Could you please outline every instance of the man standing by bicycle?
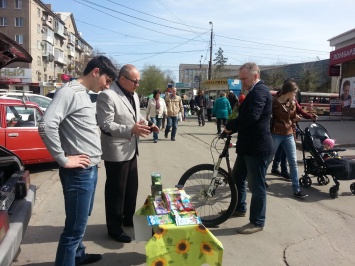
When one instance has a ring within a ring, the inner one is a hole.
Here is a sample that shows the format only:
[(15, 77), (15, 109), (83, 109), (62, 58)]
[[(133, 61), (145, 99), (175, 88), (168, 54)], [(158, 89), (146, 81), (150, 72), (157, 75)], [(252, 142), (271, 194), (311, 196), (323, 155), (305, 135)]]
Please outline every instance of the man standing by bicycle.
[(238, 132), (238, 137), (236, 149), (237, 153), (237, 157), (232, 172), (232, 176), (236, 183), (238, 191), (238, 202), (234, 216), (242, 217), (246, 216), (247, 207), (246, 200), (246, 179), (248, 176), (248, 186), (252, 195), (249, 216), (250, 223), (236, 230), (241, 234), (251, 234), (263, 230), (265, 224), (266, 202), (266, 192), (265, 179), (268, 163), (272, 158), (274, 152), (273, 147), (273, 141), (270, 132), (270, 119), (272, 111), (272, 97), (269, 90), (260, 78), (260, 68), (254, 63), (249, 62), (242, 65), (239, 69), (239, 78), (242, 83), (242, 89), (250, 91), (239, 108), (239, 114), (237, 118), (229, 121), (226, 125), (224, 131), (229, 134)]

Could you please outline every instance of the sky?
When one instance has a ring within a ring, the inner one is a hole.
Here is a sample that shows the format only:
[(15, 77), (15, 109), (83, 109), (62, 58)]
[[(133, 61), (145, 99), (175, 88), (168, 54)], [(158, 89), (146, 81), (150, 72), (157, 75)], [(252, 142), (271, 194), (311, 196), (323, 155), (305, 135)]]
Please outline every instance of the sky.
[(41, 0), (47, 4), (52, 4), (53, 12), (69, 12), (73, 13), (76, 25), (83, 39), (100, 52), (107, 56), (114, 58), (118, 64), (122, 65), (130, 63), (134, 65), (140, 70), (149, 65), (154, 65), (163, 70), (170, 70), (174, 73), (176, 83), (179, 77), (179, 64), (203, 64), (208, 64), (210, 59), (210, 40), (212, 31), (212, 61), (216, 57), (215, 53), (221, 48), (224, 56), (228, 59), (226, 64), (239, 65), (249, 61), (262, 65), (290, 64), (329, 59), (329, 53), (335, 48), (329, 46), (329, 39), (350, 30), (355, 28), (355, 23), (351, 22), (354, 17), (355, 0), (262, 0), (254, 1), (222, 0), (111, 0)]

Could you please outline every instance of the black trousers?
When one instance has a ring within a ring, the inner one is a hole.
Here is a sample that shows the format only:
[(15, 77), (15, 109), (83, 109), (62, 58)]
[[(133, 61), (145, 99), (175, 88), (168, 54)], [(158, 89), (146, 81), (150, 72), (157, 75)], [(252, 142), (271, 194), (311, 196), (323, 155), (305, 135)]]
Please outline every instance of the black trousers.
[(224, 127), (227, 121), (227, 119), (221, 118), (217, 118), (217, 133), (219, 133), (220, 135), (221, 131), (221, 122)]
[(118, 234), (122, 232), (121, 228), (123, 221), (130, 222), (135, 212), (138, 189), (138, 180), (137, 157), (136, 155), (129, 161), (118, 162), (104, 161), (106, 172), (105, 195), (105, 199), (106, 221), (108, 232)]

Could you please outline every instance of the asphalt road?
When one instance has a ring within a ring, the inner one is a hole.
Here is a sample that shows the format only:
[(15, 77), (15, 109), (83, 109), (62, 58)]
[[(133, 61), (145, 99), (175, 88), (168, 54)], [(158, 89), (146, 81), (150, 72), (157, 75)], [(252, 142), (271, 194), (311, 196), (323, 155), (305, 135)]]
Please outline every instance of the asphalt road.
[[(355, 196), (350, 193), (349, 186), (353, 181), (342, 181), (337, 199), (331, 199), (328, 192), (331, 185), (321, 186), (313, 179), (313, 185), (305, 190), (310, 196), (303, 200), (294, 199), (290, 183), (278, 177), (268, 174), (267, 179), (271, 187), (268, 191), (267, 201), (266, 226), (265, 230), (252, 235), (239, 235), (235, 228), (248, 223), (248, 218), (231, 218), (217, 228), (210, 228), (211, 232), (223, 243), (224, 248), (223, 265), (303, 265), (355, 265)], [(161, 172), (163, 187), (173, 187), (185, 171), (196, 164), (213, 162), (209, 146), (217, 130), (214, 122), (209, 122), (203, 127), (197, 126), (197, 118), (193, 117), (179, 124), (176, 142), (164, 138), (164, 134), (160, 133), (160, 141), (154, 145), (152, 138), (140, 140), (139, 175), (140, 179), (137, 209), (141, 206), (150, 191), (150, 173)], [(32, 184), (37, 185), (37, 197), (31, 220), (21, 247), (21, 252), (13, 265), (33, 265), (42, 266), (53, 265), (58, 240), (64, 224), (64, 212), (62, 191), (55, 163), (30, 167)], [(93, 213), (90, 218), (84, 240), (88, 253), (103, 253), (103, 260), (93, 265), (145, 265), (145, 253), (144, 242), (126, 244), (118, 243), (107, 237), (104, 208), (104, 186), (105, 178), (104, 167), (101, 162), (99, 170), (99, 177)], [(354, 121), (321, 121), (338, 143), (342, 143), (350, 146), (344, 155), (355, 155), (354, 148), (350, 145), (355, 128)], [(125, 230), (129, 235), (134, 236), (132, 227)], [(235, 161), (235, 152), (231, 151), (231, 162)], [(303, 165), (299, 164), (300, 177), (303, 172)], [(302, 159), (302, 154), (299, 150), (298, 159)]]

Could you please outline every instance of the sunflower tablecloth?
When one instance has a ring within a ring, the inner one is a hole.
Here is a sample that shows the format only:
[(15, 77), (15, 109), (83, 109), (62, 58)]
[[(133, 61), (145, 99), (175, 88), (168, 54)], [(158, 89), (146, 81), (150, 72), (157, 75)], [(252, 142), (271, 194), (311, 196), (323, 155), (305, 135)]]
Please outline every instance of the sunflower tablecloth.
[[(223, 250), (223, 245), (203, 224), (195, 225), (177, 226), (174, 224), (169, 224), (167, 225), (160, 225), (153, 228), (155, 233), (148, 241), (145, 246), (148, 266), (166, 266), (170, 265), (181, 266), (187, 265), (192, 266), (197, 266), (205, 264), (216, 266), (222, 266)], [(143, 207), (136, 212), (136, 215), (144, 216), (152, 214), (149, 197), (148, 197)]]

